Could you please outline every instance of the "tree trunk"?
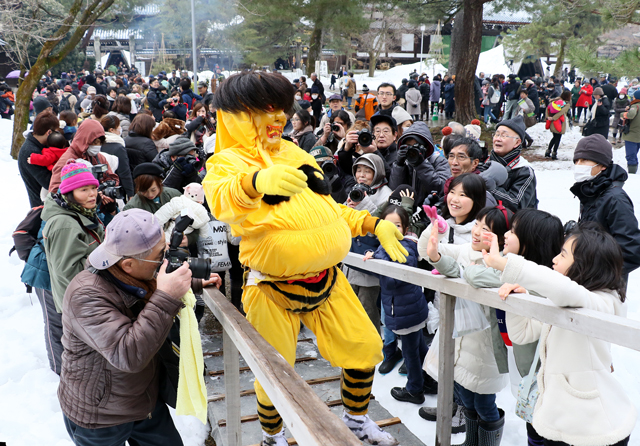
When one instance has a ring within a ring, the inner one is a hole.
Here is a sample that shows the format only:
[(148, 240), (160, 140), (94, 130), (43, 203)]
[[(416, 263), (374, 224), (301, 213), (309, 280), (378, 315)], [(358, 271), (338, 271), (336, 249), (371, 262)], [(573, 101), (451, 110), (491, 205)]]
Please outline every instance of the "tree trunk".
[(562, 76), (562, 72), (564, 61), (564, 56), (566, 44), (566, 39), (561, 39), (560, 43), (560, 47), (557, 56), (557, 60), (555, 65), (554, 74), (555, 77), (558, 78)]
[[(474, 92), (475, 73), (481, 48), (482, 34), (483, 0), (464, 0), (464, 32), (459, 34), (459, 42), (454, 46), (452, 41), (452, 55), (456, 54), (455, 105), (456, 120), (464, 125), (468, 124), (476, 117), (476, 110)], [(454, 27), (458, 25), (457, 15)]]
[(321, 60), (322, 42), (322, 22), (316, 21), (311, 35), (310, 42), (308, 57), (307, 70), (309, 75), (315, 71), (315, 64), (317, 60)]
[(377, 55), (375, 51), (370, 51), (369, 54), (369, 77), (375, 77), (375, 70), (377, 62)]
[(453, 49), (458, 49), (462, 43), (462, 39), (466, 32), (464, 20), (464, 12), (465, 8), (463, 8), (456, 14), (451, 36), (450, 53), (448, 71), (449, 75), (456, 75), (458, 63), (460, 59), (460, 52)]
[(17, 160), (20, 148), (24, 142), (23, 132), (27, 129), (29, 118), (29, 108), (33, 93), (41, 77), (46, 71), (49, 68), (44, 64), (42, 60), (39, 60), (30, 68), (29, 73), (20, 85), (16, 93), (14, 122), (12, 140), (11, 156)]

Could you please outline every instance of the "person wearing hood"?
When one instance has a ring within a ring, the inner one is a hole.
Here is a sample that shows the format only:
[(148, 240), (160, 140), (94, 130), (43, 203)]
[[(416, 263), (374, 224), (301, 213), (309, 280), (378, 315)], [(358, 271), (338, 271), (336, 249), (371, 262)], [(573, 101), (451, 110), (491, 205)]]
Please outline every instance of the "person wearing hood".
[(129, 160), (124, 141), (121, 136), (122, 134), (122, 124), (117, 115), (108, 114), (99, 121), (105, 132), (105, 141), (102, 145), (101, 150), (102, 154), (108, 154), (117, 157), (118, 161), (115, 171), (126, 194), (130, 198), (134, 196), (134, 187), (131, 168), (130, 170)]
[(398, 141), (398, 148), (397, 157), (391, 168), (390, 186), (393, 190), (402, 184), (410, 184), (416, 191), (415, 202), (419, 205), (423, 204), (426, 197), (433, 192), (441, 194), (445, 181), (452, 175), (447, 160), (437, 154), (434, 150), (434, 144), (432, 136), (426, 123), (419, 121), (404, 131), (402, 136)]
[(610, 114), (611, 104), (608, 98), (604, 94), (602, 87), (596, 87), (593, 92), (594, 103), (591, 110), (591, 118), (587, 123), (583, 129), (583, 135), (588, 136), (594, 134), (600, 134), (607, 139), (608, 137), (610, 122)]
[(198, 174), (201, 163), (197, 156), (197, 149), (193, 142), (188, 138), (184, 136), (180, 136), (170, 144), (168, 149), (161, 152), (154, 158), (153, 162), (163, 168), (165, 175), (163, 183), (164, 186), (177, 190), (182, 194), (184, 191), (184, 187), (192, 183), (196, 183), (200, 184), (202, 181)]
[(416, 82), (412, 80), (408, 84), (408, 89), (405, 94), (406, 102), (406, 111), (411, 115), (414, 122), (420, 120), (420, 109), (422, 98), (421, 92), (416, 89)]
[(70, 164), (64, 164), (61, 171), (61, 178), (59, 190), (47, 196), (41, 216), (46, 223), (42, 233), (52, 291), (44, 291), (43, 298), (47, 314), (47, 340), (52, 344), (54, 372), (61, 374), (62, 353), (64, 349), (61, 342), (63, 297), (68, 285), (75, 276), (85, 269), (85, 263), (89, 255), (104, 239), (104, 225), (97, 216), (98, 196), (98, 181), (86, 165), (69, 160)]
[(401, 108), (396, 108), (392, 113), (392, 118), (396, 121), (397, 127), (397, 138), (400, 138), (405, 130), (413, 125), (414, 122), (410, 114), (405, 110)]
[(581, 139), (578, 143), (574, 152), (574, 175), (576, 182), (569, 190), (580, 200), (580, 214), (578, 222), (597, 222), (609, 233), (611, 234), (621, 247), (624, 261), (623, 270), (624, 280), (628, 282), (628, 274), (640, 267), (640, 231), (634, 211), (633, 203), (622, 187), (628, 178), (627, 172), (620, 166), (613, 162), (612, 146), (602, 135), (596, 134)]
[(612, 126), (613, 128), (613, 139), (616, 143), (620, 143), (623, 137), (622, 128), (624, 124), (623, 121), (622, 114), (628, 110), (630, 105), (630, 101), (627, 95), (627, 88), (622, 88), (620, 92), (612, 103), (612, 106), (615, 112)]
[(637, 172), (638, 164), (638, 160), (637, 155), (640, 148), (640, 118), (638, 117), (640, 114), (640, 90), (636, 90), (633, 94), (633, 99), (629, 106), (629, 110), (622, 115), (629, 123), (629, 132), (624, 135), (626, 157), (629, 173), (635, 174)]
[[(92, 119), (87, 119), (80, 125), (72, 142), (69, 148), (57, 162), (52, 171), (52, 175), (49, 187), (49, 192), (56, 193), (60, 187), (61, 181), (61, 172), (63, 167), (71, 160), (83, 159), (95, 166), (99, 164), (103, 164), (107, 166), (107, 170), (103, 175), (102, 181), (114, 180), (119, 186), (119, 178), (112, 170), (105, 156), (100, 153), (101, 147), (105, 140), (105, 134), (104, 129), (100, 122)], [(113, 202), (113, 200), (103, 196), (100, 192), (101, 199), (104, 204)]]
[(437, 115), (439, 100), (440, 102), (441, 90), (441, 79), (439, 74), (434, 77), (434, 79), (431, 83), (430, 90), (429, 99), (431, 103), (431, 114), (435, 116)]
[(525, 138), (525, 126), (522, 116), (517, 116), (510, 120), (503, 120), (497, 125), (493, 140), (493, 149), (490, 156), (491, 161), (501, 164), (508, 170), (507, 180), (501, 185), (497, 185), (490, 190), (497, 201), (502, 201), (505, 206), (515, 213), (518, 209), (531, 208), (537, 208), (538, 204), (536, 189), (536, 179), (534, 170), (525, 159), (521, 156), (522, 142)]
[[(372, 215), (382, 204), (386, 203), (392, 191), (387, 185), (382, 159), (376, 154), (369, 153), (361, 156), (353, 165), (352, 172), (356, 183), (351, 189), (345, 205), (356, 210), (367, 210)], [(379, 279), (373, 275), (347, 266), (342, 267), (344, 273), (376, 329), (380, 332), (380, 312), (377, 305), (378, 297), (380, 292)], [(351, 252), (362, 254), (371, 250), (375, 251), (380, 244), (375, 236), (369, 235), (354, 237), (352, 241)], [(355, 194), (363, 198), (355, 202)], [(367, 193), (362, 191), (361, 186), (366, 186)], [(356, 189), (360, 194), (354, 193)]]

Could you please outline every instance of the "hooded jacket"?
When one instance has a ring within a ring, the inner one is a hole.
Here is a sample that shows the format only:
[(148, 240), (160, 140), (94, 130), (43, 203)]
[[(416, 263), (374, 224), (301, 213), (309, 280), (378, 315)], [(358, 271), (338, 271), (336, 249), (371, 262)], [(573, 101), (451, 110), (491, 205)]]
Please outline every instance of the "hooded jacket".
[(441, 93), (441, 81), (437, 80), (435, 80), (431, 82), (431, 87), (429, 96), (429, 100), (432, 102), (439, 102)]
[(593, 87), (589, 84), (582, 86), (580, 91), (580, 95), (576, 104), (577, 107), (588, 108), (592, 104), (593, 100), (592, 101)]
[(124, 187), (126, 193), (129, 198), (134, 195), (134, 184), (132, 176), (132, 170), (129, 164), (129, 158), (125, 148), (123, 139), (119, 136), (109, 132), (105, 132), (105, 142), (102, 146), (101, 151), (103, 153), (112, 155), (118, 157), (118, 165), (116, 172), (120, 180), (120, 184)]
[[(519, 209), (530, 208), (537, 208), (538, 204), (536, 189), (537, 182), (534, 171), (526, 159), (519, 155), (517, 162), (511, 168), (507, 167), (508, 175), (507, 180), (490, 191), (497, 201), (503, 201), (504, 206), (515, 212)], [(492, 161), (503, 164), (497, 155), (492, 151), (490, 156)]]
[(90, 119), (86, 119), (81, 124), (69, 148), (61, 157), (55, 165), (52, 171), (52, 175), (49, 187), (49, 192), (53, 193), (57, 192), (61, 181), (61, 171), (64, 166), (70, 160), (82, 159), (90, 162), (92, 165), (103, 164), (107, 164), (107, 172), (105, 172), (102, 181), (113, 180), (119, 185), (119, 178), (112, 170), (108, 163), (106, 158), (100, 153), (94, 157), (87, 154), (86, 152), (90, 144), (97, 139), (106, 135), (101, 124), (97, 121)]
[(606, 231), (614, 237), (622, 249), (624, 262), (624, 273), (628, 274), (640, 266), (640, 230), (634, 212), (633, 203), (622, 187), (628, 178), (627, 172), (620, 166), (613, 163), (592, 180), (573, 184), (570, 190), (580, 201), (580, 216), (579, 221), (590, 221), (597, 222), (603, 226)]
[[(415, 203), (419, 206), (423, 204), (425, 199), (430, 193), (434, 191), (441, 195), (446, 180), (451, 176), (450, 168), (448, 162), (445, 158), (440, 156), (434, 151), (425, 161), (418, 166), (413, 167), (406, 164), (399, 165), (397, 160), (392, 164), (389, 187), (393, 190), (402, 184), (410, 184), (416, 191)], [(404, 132), (400, 141), (399, 145), (408, 138), (417, 136), (421, 139), (428, 141), (434, 147), (433, 139), (427, 124), (421, 121), (415, 123)]]
[(422, 100), (422, 97), (419, 91), (414, 87), (408, 89), (405, 95), (407, 103), (406, 111), (412, 115), (416, 115), (420, 114), (420, 104)]

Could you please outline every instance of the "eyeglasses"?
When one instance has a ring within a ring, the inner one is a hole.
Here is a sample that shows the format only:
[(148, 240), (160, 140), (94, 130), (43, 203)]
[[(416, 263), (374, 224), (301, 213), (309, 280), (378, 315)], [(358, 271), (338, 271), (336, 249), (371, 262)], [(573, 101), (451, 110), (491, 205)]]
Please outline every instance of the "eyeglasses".
[(128, 258), (130, 259), (134, 259), (140, 261), (149, 263), (162, 264), (164, 260), (166, 249), (163, 249), (160, 254), (159, 258), (161, 259), (159, 260), (149, 260), (128, 256), (123, 256), (124, 259)]
[(378, 95), (381, 96), (388, 96), (390, 97), (395, 95), (394, 93), (390, 92), (378, 92)]
[(392, 131), (388, 129), (380, 130), (382, 129), (375, 129), (373, 133), (375, 134), (373, 135), (385, 135), (387, 136), (392, 134)]
[(461, 153), (456, 154), (452, 153), (451, 152), (448, 156), (448, 160), (451, 161), (452, 161), (455, 159), (462, 163), (470, 159), (470, 157), (465, 154)]
[(520, 139), (520, 137), (518, 136), (511, 136), (505, 133), (497, 133), (497, 132), (493, 134), (493, 138), (505, 139), (506, 138)]

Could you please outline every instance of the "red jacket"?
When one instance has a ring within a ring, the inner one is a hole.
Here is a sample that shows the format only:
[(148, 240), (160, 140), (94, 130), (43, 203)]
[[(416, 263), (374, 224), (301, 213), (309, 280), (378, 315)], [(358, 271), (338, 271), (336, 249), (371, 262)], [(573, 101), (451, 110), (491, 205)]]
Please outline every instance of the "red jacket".
[(29, 159), (30, 164), (35, 165), (46, 167), (51, 171), (55, 165), (62, 155), (66, 152), (68, 148), (62, 148), (51, 147), (42, 149), (42, 154), (32, 154)]
[(576, 104), (577, 107), (587, 108), (592, 104), (592, 100), (593, 88), (590, 84), (586, 84), (588, 85), (583, 86), (580, 91), (580, 95)]

